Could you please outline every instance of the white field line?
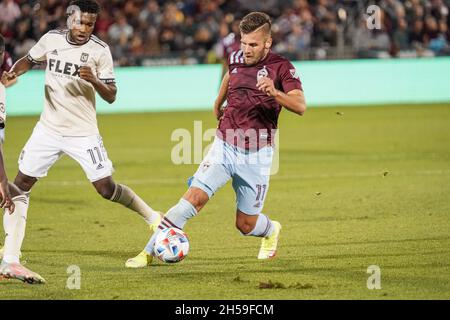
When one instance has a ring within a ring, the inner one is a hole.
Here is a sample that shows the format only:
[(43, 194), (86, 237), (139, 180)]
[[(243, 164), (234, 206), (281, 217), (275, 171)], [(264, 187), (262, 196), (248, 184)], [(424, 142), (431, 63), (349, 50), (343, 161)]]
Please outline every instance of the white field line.
[[(281, 175), (275, 175), (271, 177), (272, 181), (300, 180), (305, 179), (324, 179), (341, 178), (364, 177), (379, 177), (388, 179), (391, 176), (429, 176), (450, 175), (450, 169), (445, 170), (427, 170), (407, 171), (403, 172), (399, 171), (388, 172), (385, 178), (384, 172), (351, 172), (335, 173), (313, 174)], [(186, 183), (187, 179), (177, 178), (152, 178), (151, 175), (147, 178), (141, 179), (114, 179), (118, 182), (130, 185), (143, 185), (147, 184), (154, 185), (169, 185)], [(48, 180), (44, 178), (39, 184), (44, 184), (47, 186), (63, 187), (84, 186), (90, 182), (87, 180)]]

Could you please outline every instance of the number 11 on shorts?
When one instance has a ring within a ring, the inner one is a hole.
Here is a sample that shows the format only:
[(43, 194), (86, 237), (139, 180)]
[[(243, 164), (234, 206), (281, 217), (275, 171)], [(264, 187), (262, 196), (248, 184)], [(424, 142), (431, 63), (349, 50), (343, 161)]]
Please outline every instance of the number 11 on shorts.
[(257, 191), (258, 189), (257, 194), (256, 201), (263, 201), (266, 191), (266, 189), (267, 185), (258, 185), (260, 184), (256, 185)]
[[(97, 161), (96, 154), (98, 157), (99, 162), (103, 162), (103, 158), (99, 148), (98, 147), (94, 147), (94, 149), (88, 149), (87, 151), (90, 155), (94, 165), (95, 163), (96, 165)], [(96, 151), (94, 154), (94, 150)]]

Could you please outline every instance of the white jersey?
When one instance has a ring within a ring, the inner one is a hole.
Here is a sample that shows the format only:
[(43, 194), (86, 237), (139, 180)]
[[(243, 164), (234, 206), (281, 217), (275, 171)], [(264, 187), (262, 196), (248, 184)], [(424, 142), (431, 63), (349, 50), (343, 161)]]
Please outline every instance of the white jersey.
[(4, 139), (4, 130), (6, 118), (6, 92), (5, 88), (1, 82), (0, 85), (0, 144), (2, 144)]
[(79, 73), (81, 66), (89, 66), (97, 77), (105, 83), (115, 83), (112, 55), (107, 44), (92, 34), (87, 44), (79, 45), (70, 41), (68, 36), (69, 30), (53, 30), (45, 34), (33, 48), (29, 51), (28, 58), (33, 63), (47, 62), (45, 85), (45, 103), (40, 122), (46, 127), (55, 133), (64, 136), (85, 136), (94, 135), (99, 133), (97, 125), (95, 101), (95, 89), (90, 83), (80, 78)]

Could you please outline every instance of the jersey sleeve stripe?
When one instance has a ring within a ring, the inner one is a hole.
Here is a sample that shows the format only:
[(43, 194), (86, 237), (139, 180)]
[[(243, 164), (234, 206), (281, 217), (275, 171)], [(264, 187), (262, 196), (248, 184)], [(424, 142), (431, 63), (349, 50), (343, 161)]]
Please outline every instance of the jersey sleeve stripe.
[(236, 51), (235, 51), (231, 54), (230, 59), (230, 64), (233, 64), (234, 62), (234, 56), (236, 55)]
[(47, 33), (50, 34), (55, 34), (65, 36), (67, 32), (67, 31), (62, 30), (58, 30), (54, 29), (56, 30), (52, 30)]
[(26, 56), (27, 60), (34, 64), (40, 64), (40, 62), (36, 60), (29, 54)]
[(104, 44), (104, 42), (100, 40), (96, 37), (91, 36), (90, 40), (91, 40), (96, 43), (103, 47), (104, 48), (108, 47), (107, 46), (105, 42)]
[(230, 56), (230, 65), (236, 63), (243, 63), (243, 51), (241, 50), (236, 50), (238, 51), (234, 51)]
[(103, 44), (105, 46), (107, 46), (107, 43), (103, 41), (98, 37), (96, 35), (92, 34), (91, 37), (92, 38)]
[(243, 61), (243, 51), (241, 50), (239, 50), (236, 55), (235, 60), (236, 60), (235, 63), (242, 63)]
[(105, 79), (100, 79), (99, 77), (99, 80), (106, 84), (116, 83), (115, 82), (117, 81), (113, 78)]

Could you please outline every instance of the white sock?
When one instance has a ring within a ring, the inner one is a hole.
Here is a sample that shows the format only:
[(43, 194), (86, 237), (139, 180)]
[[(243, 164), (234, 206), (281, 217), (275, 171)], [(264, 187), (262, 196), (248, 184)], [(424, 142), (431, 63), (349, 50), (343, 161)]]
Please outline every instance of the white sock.
[(27, 216), (27, 212), (29, 204), (29, 197), (26, 195), (20, 195), (12, 199), (15, 205), (15, 210), (12, 215), (7, 208), (4, 214), (3, 222), (5, 233), (5, 239), (3, 260), (7, 263), (20, 263), (19, 256), (25, 234)]
[(188, 201), (183, 198), (181, 198), (177, 205), (171, 208), (165, 215), (160, 225), (160, 229), (163, 229), (171, 227), (175, 227), (181, 229), (183, 229), (187, 221), (197, 215), (197, 211), (193, 205)]
[(245, 236), (266, 237), (270, 236), (274, 230), (272, 222), (267, 216), (262, 213), (258, 215), (258, 218), (255, 227), (250, 233), (246, 234), (245, 235)]
[(174, 227), (181, 229), (183, 229), (187, 221), (197, 215), (197, 211), (193, 205), (188, 201), (182, 198), (179, 203), (170, 209), (163, 218), (157, 230), (152, 236), (149, 241), (144, 250), (149, 254), (153, 254), (153, 250), (156, 238), (160, 230), (167, 228)]
[(156, 221), (159, 221), (160, 215), (143, 201), (133, 190), (126, 186), (117, 183), (113, 195), (110, 200), (119, 203), (132, 210), (138, 213), (149, 225)]

